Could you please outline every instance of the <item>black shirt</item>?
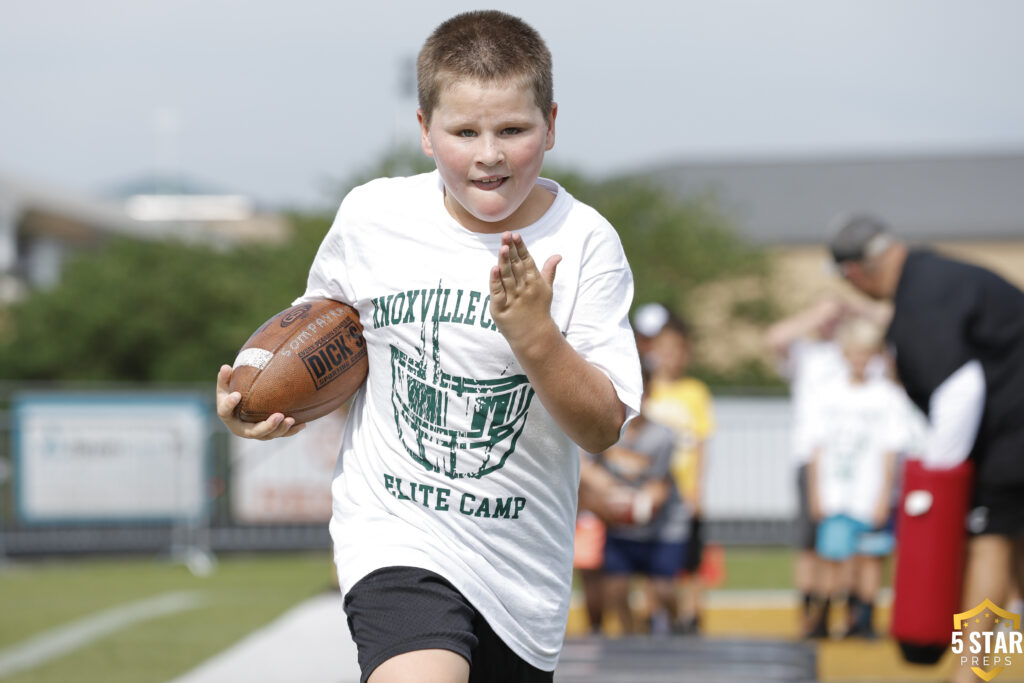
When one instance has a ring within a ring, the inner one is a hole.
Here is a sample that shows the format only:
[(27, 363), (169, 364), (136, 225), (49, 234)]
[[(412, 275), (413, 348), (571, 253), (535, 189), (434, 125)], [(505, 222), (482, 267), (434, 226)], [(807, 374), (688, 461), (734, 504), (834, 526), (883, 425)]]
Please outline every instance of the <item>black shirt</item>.
[(970, 360), (978, 360), (983, 368), (986, 385), (984, 414), (971, 455), (977, 461), (979, 482), (991, 485), (1014, 485), (1024, 483), (1024, 293), (997, 275), (983, 268), (949, 259), (927, 250), (910, 250), (894, 298), (894, 316), (886, 337), (895, 349), (898, 375), (911, 399), (927, 414), (932, 393), (951, 375)]

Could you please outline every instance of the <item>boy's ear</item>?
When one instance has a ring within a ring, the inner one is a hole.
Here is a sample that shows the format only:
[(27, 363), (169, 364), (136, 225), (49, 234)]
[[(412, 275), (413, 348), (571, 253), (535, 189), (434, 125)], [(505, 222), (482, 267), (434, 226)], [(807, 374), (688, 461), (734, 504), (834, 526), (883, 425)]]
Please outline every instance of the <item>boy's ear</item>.
[(557, 103), (552, 103), (552, 106), (548, 123), (548, 127), (546, 137), (545, 151), (549, 151), (553, 148), (555, 140), (555, 121), (558, 109)]
[(433, 157), (433, 153), (432, 144), (429, 137), (429, 124), (424, 115), (423, 109), (417, 109), (417, 120), (420, 126), (421, 142), (421, 146), (424, 153), (429, 157)]

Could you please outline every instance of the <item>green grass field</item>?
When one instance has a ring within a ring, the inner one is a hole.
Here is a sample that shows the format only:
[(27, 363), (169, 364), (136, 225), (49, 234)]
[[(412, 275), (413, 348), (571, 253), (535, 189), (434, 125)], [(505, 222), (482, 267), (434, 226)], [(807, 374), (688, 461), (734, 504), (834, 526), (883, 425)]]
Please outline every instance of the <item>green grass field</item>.
[(742, 547), (725, 549), (725, 563), (724, 582), (717, 588), (743, 590), (754, 589), (758, 590), (785, 589), (792, 588), (794, 552), (789, 547), (755, 547), (751, 548)]
[[(152, 558), (119, 558), (13, 563), (0, 570), (0, 654), (38, 635), (119, 606), (174, 592), (187, 592), (199, 601), (196, 607), (167, 615), (142, 620), (42, 664), (1, 679), (13, 683), (106, 683), (121, 681), (162, 683), (186, 672), (309, 597), (333, 588), (331, 557), (327, 553), (223, 556), (214, 572), (206, 577), (194, 577), (184, 566)], [(727, 548), (724, 554), (725, 568), (718, 589), (790, 589), (793, 555), (789, 548)]]
[[(93, 683), (122, 681), (161, 683), (184, 673), (308, 597), (333, 588), (331, 563), (328, 553), (221, 557), (216, 571), (204, 578), (193, 576), (184, 566), (149, 558), (128, 558), (12, 563), (0, 572), (0, 652), (42, 633), (119, 606), (173, 592), (186, 591), (198, 598), (198, 607), (167, 615), (143, 620), (33, 668), (2, 678), (12, 683)], [(768, 589), (789, 587), (793, 554), (786, 548), (731, 548), (725, 554), (724, 589)]]
[(199, 606), (180, 612), (138, 622), (51, 661), (2, 679), (7, 683), (107, 683), (121, 681), (161, 683), (187, 671), (310, 596), (332, 588), (332, 566), (328, 553), (221, 557), (217, 570), (203, 579), (192, 575), (183, 565), (142, 558), (11, 564), (0, 571), (0, 652), (33, 636), (120, 605), (176, 591), (194, 592)]

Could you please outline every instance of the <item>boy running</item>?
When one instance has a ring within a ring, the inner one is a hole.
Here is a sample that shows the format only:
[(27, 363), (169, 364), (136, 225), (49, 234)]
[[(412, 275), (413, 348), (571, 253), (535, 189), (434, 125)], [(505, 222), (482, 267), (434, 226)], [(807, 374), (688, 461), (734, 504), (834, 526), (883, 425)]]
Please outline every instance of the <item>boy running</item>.
[[(352, 304), (360, 313), (369, 354), (369, 376), (353, 402), (333, 485), (334, 511), (331, 527), (341, 590), (365, 682), (551, 681), (568, 616), (580, 449), (598, 453), (616, 442), (625, 422), (639, 410), (641, 387), (638, 357), (627, 317), (632, 295), (632, 275), (615, 230), (599, 215), (540, 174), (545, 152), (554, 146), (556, 120), (550, 53), (539, 35), (521, 20), (496, 11), (463, 13), (441, 24), (424, 44), (417, 61), (421, 148), (436, 161), (437, 171), (408, 178), (377, 179), (348, 194), (312, 265), (303, 301), (324, 297)], [(230, 367), (218, 376), (218, 412), (234, 433), (259, 438), (286, 436), (302, 427), (278, 413), (259, 425), (244, 425), (231, 416), (239, 397), (226, 391)]]

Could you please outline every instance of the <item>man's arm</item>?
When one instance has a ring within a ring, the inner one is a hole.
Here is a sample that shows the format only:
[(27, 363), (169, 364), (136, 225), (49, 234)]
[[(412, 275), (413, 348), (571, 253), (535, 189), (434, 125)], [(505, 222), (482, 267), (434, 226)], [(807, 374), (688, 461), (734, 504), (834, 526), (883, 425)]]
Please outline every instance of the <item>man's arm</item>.
[(788, 355), (789, 348), (796, 341), (804, 337), (812, 336), (826, 324), (838, 321), (845, 312), (845, 305), (841, 299), (835, 296), (829, 296), (824, 298), (807, 308), (781, 320), (770, 326), (765, 335), (765, 341), (775, 358), (785, 359)]
[(600, 370), (585, 360), (564, 338), (550, 314), (555, 269), (562, 257), (553, 256), (538, 270), (520, 235), (503, 233), (497, 266), (492, 268), (490, 277), (491, 313), (500, 331), (507, 340), (540, 400), (556, 422), (577, 445), (589, 452), (601, 452), (617, 441), (626, 417), (626, 408), (619, 399), (611, 380)]
[(983, 368), (979, 360), (971, 360), (954, 372), (935, 389), (929, 400), (929, 425), (922, 462), (931, 469), (944, 469), (953, 467), (966, 460), (972, 450), (977, 436), (985, 406), (986, 386)]

